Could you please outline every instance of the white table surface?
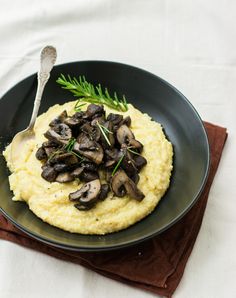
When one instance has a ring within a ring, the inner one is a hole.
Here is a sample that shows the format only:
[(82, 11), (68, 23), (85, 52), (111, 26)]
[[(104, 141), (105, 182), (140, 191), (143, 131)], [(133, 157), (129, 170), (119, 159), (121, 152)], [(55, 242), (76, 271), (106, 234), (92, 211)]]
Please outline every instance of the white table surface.
[[(199, 112), (202, 118), (228, 128), (229, 136), (220, 165), (211, 190), (207, 208), (201, 229), (181, 282), (174, 295), (177, 298), (207, 298), (236, 297), (236, 173), (235, 157), (236, 153), (236, 22), (236, 0), (195, 0), (82, 0), (60, 1), (34, 0), (8, 1), (0, 0), (0, 96), (16, 83), (37, 70), (39, 51), (43, 45), (52, 44), (58, 48), (58, 63), (79, 60), (90, 60), (97, 59), (118, 61), (134, 65), (150, 71), (169, 81), (187, 96)], [(156, 295), (139, 290), (108, 279), (77, 265), (61, 261), (0, 239), (0, 298), (63, 297), (92, 297), (101, 298), (156, 297)]]

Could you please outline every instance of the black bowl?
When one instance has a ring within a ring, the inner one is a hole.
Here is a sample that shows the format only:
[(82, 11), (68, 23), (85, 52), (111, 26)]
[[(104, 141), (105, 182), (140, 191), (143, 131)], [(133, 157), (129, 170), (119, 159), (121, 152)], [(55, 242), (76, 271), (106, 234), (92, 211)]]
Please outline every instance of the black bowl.
[[(127, 65), (118, 63), (101, 61), (82, 61), (55, 66), (52, 72), (41, 103), (40, 113), (44, 112), (51, 106), (57, 103), (61, 104), (75, 98), (54, 82), (61, 73), (73, 76), (85, 75), (87, 79), (93, 83), (108, 87), (112, 91), (117, 91), (120, 95), (125, 94), (128, 101), (142, 111), (147, 113), (155, 120), (161, 123), (168, 138), (174, 146), (174, 168), (169, 189), (155, 210), (143, 220), (124, 230), (103, 236), (72, 234), (49, 225), (38, 218), (31, 212), (25, 203), (11, 201), (12, 193), (9, 188), (8, 177), (9, 173), (4, 158), (0, 155), (0, 210), (13, 224), (31, 236), (41, 241), (61, 248), (80, 251), (93, 251), (113, 249), (137, 243), (150, 238), (167, 229), (181, 218), (193, 205), (197, 200), (203, 188), (207, 178), (209, 166), (209, 146), (207, 136), (202, 122), (196, 111), (190, 103), (178, 90), (162, 79), (146, 71)], [(26, 127), (30, 119), (37, 83), (37, 76), (34, 74), (20, 82), (4, 95), (0, 101), (0, 152), (8, 144), (16, 133)]]

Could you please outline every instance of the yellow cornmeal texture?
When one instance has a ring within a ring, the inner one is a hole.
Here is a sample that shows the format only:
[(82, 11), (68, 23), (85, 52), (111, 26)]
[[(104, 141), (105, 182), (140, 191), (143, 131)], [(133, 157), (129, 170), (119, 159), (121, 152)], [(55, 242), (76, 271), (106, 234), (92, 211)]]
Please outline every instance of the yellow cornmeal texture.
[(44, 180), (41, 176), (41, 162), (36, 159), (35, 155), (36, 151), (46, 139), (43, 135), (47, 130), (49, 122), (60, 114), (63, 110), (67, 110), (69, 115), (75, 114), (73, 109), (76, 102), (69, 102), (62, 105), (56, 105), (52, 107), (45, 113), (39, 116), (36, 121), (35, 130), (36, 136), (35, 140), (26, 143), (24, 149), (19, 153), (21, 158), (15, 167), (14, 172), (10, 162), (10, 145), (5, 149), (4, 155), (8, 163), (8, 166), (13, 172), (9, 177), (10, 187), (14, 194), (13, 200), (22, 200), (26, 202), (31, 210), (40, 218), (46, 222), (61, 229), (75, 233), (88, 234), (106, 234), (124, 229), (139, 221), (152, 212), (169, 186), (170, 179), (172, 168), (172, 160), (173, 152), (171, 143), (165, 137), (161, 125), (155, 122), (146, 114), (142, 113), (129, 104), (127, 112), (118, 112), (109, 108), (105, 107), (106, 115), (111, 112), (122, 114), (124, 117), (129, 115), (132, 118), (131, 129), (134, 134), (136, 139), (142, 143), (144, 147), (142, 154), (147, 160), (147, 165), (140, 171), (140, 179), (138, 183), (138, 188), (145, 194), (145, 198), (141, 202), (131, 199), (127, 196), (120, 198), (116, 197), (110, 192), (108, 197), (103, 201), (97, 203), (95, 207), (88, 211), (80, 211), (74, 207), (74, 203), (70, 202), (68, 198), (69, 193), (76, 191), (82, 186), (81, 182), (78, 186), (78, 181), (63, 184), (56, 182), (51, 183)]

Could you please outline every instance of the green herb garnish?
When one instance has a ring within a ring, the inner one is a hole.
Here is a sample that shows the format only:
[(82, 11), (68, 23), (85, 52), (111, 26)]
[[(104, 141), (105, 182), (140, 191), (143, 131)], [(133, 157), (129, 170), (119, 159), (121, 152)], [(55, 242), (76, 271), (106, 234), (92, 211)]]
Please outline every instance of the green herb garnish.
[(113, 109), (124, 112), (128, 110), (128, 107), (126, 99), (124, 95), (120, 100), (115, 91), (112, 98), (107, 88), (103, 90), (100, 84), (96, 86), (86, 81), (86, 78), (83, 76), (79, 76), (78, 79), (74, 77), (72, 79), (68, 74), (66, 78), (62, 73), (56, 82), (62, 86), (62, 88), (68, 90), (74, 94), (78, 99), (77, 104), (76, 102), (75, 108), (78, 107), (81, 102), (87, 102), (97, 104), (103, 104)]
[(74, 143), (75, 145), (76, 140), (75, 138), (71, 138), (68, 142), (66, 146), (65, 145), (65, 150), (68, 152), (73, 154), (82, 160), (84, 160), (84, 158), (77, 153), (73, 151)]
[(137, 155), (141, 155), (141, 154), (131, 149), (129, 148), (131, 147), (127, 147), (127, 150), (132, 153)]
[(115, 167), (113, 170), (111, 175), (114, 176), (114, 175), (118, 169), (125, 155), (123, 154), (120, 158)]
[(82, 112), (81, 107), (86, 105), (86, 103), (80, 103), (80, 101), (77, 101), (75, 105), (74, 110), (77, 112), (81, 112), (81, 110)]
[(76, 139), (75, 138), (71, 138), (68, 142), (66, 146), (65, 145), (65, 150), (69, 152), (72, 151), (73, 148), (76, 141)]
[(100, 124), (99, 123), (97, 120), (97, 124), (100, 130), (109, 146), (111, 146), (111, 144), (107, 136), (107, 133), (113, 133), (111, 132), (107, 129), (107, 128)]

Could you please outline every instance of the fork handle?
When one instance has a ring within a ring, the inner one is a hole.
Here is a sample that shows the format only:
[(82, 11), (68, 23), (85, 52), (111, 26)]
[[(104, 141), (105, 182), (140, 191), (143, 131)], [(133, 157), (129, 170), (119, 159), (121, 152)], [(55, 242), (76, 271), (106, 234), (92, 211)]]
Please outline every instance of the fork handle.
[(45, 86), (50, 76), (50, 73), (56, 61), (57, 54), (55, 48), (51, 46), (47, 46), (42, 49), (40, 57), (40, 69), (38, 73), (37, 80), (38, 78), (38, 84), (35, 98), (33, 110), (30, 122), (28, 128), (28, 129), (33, 130), (38, 113), (41, 101), (41, 100)]

